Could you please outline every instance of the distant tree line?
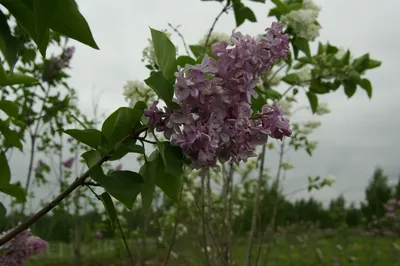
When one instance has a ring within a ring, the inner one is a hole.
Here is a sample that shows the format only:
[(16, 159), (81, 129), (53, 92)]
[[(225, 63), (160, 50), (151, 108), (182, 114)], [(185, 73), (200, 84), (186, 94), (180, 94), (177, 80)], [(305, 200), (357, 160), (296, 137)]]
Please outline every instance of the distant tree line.
[[(376, 168), (365, 190), (365, 199), (358, 208), (353, 202), (348, 205), (343, 194), (331, 200), (328, 207), (324, 207), (321, 202), (313, 198), (297, 200), (293, 202), (288, 200), (278, 191), (274, 185), (264, 190), (261, 206), (263, 206), (261, 213), (262, 224), (271, 224), (273, 217), (276, 216), (273, 223), (275, 228), (282, 227), (293, 224), (302, 223), (317, 224), (321, 229), (336, 228), (345, 225), (351, 228), (367, 228), (373, 220), (379, 219), (385, 216), (385, 210), (384, 205), (391, 199), (400, 200), (400, 178), (395, 186), (390, 186), (388, 178), (381, 168)], [(111, 238), (114, 234), (109, 224), (102, 222), (102, 215), (95, 211), (91, 211), (77, 217), (63, 210), (55, 210), (54, 214), (43, 217), (31, 227), (35, 234), (49, 241), (56, 241), (69, 242), (71, 238), (71, 232), (76, 222), (80, 220), (85, 222), (88, 238), (95, 238), (95, 233), (101, 224), (102, 238)], [(244, 212), (235, 221), (233, 225), (233, 231), (244, 235), (251, 229), (251, 216), (253, 208), (252, 201), (247, 206), (243, 206)], [(133, 231), (142, 226), (145, 220), (145, 214), (141, 212), (141, 208), (139, 207), (131, 212), (127, 211), (123, 213), (127, 222), (127, 231)], [(163, 213), (162, 208), (158, 210), (151, 210), (150, 221), (146, 223), (148, 236), (158, 237), (160, 233), (160, 226), (156, 221)], [(3, 231), (9, 228), (13, 221), (19, 221), (27, 217), (17, 213), (11, 213), (4, 221), (0, 221), (0, 230)], [(170, 202), (164, 201), (165, 208), (170, 207)], [(272, 208), (276, 203), (276, 209)]]

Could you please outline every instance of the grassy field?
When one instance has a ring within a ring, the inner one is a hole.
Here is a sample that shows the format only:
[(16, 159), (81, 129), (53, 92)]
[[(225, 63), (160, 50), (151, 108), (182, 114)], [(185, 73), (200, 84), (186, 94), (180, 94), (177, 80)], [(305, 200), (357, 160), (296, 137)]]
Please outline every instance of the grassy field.
[[(276, 238), (272, 244), (262, 246), (260, 265), (285, 265), (290, 266), (305, 265), (309, 266), (330, 265), (391, 266), (400, 266), (400, 238), (363, 236), (333, 237), (297, 236), (285, 235)], [(126, 253), (123, 249), (118, 252), (116, 250), (107, 252), (103, 251), (99, 253), (90, 252), (90, 254), (83, 252), (85, 266), (94, 266), (131, 265), (126, 257)], [(175, 249), (179, 255), (184, 258), (184, 261), (171, 260), (169, 265), (178, 266), (182, 265), (205, 266), (204, 256), (198, 248), (192, 248), (187, 244), (178, 242)], [(57, 258), (55, 250), (53, 256), (44, 255), (29, 262), (26, 266), (70, 266), (75, 265), (72, 255)], [(146, 265), (164, 265), (166, 254), (166, 250), (154, 250), (145, 255), (146, 261)], [(244, 265), (245, 261), (247, 248), (245, 243), (238, 243), (233, 249), (232, 255), (236, 265)], [(97, 247), (86, 245), (84, 249), (92, 251)], [(134, 248), (131, 252), (135, 253)]]

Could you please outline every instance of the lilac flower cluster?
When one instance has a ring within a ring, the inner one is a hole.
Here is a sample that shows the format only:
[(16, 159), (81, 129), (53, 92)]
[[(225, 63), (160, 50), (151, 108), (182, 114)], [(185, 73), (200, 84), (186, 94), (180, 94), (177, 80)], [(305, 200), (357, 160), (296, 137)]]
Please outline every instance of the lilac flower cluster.
[(48, 64), (45, 66), (42, 79), (43, 79), (43, 81), (51, 82), (62, 70), (64, 68), (68, 67), (71, 60), (75, 51), (75, 47), (68, 47), (63, 51), (61, 55), (56, 57), (52, 56)]
[(400, 200), (392, 199), (385, 204), (384, 203), (384, 208), (386, 212), (384, 220), (388, 223), (389, 223), (392, 228), (391, 229), (396, 231), (396, 232), (400, 233)]
[(264, 105), (261, 112), (253, 113), (251, 106), (251, 97), (258, 97), (255, 88), (260, 76), (270, 69), (272, 65), (280, 59), (285, 59), (289, 53), (288, 36), (280, 33), (284, 26), (273, 22), (271, 28), (266, 28), (266, 36), (252, 37), (248, 35), (244, 36), (239, 32), (235, 33), (231, 36), (231, 47), (225, 41), (212, 45), (212, 54), (219, 59), (215, 60), (205, 54), (201, 64), (193, 65), (187, 65), (183, 68), (177, 67), (175, 90), (175, 101), (180, 104), (181, 109), (171, 110), (167, 108), (161, 109), (157, 107), (157, 101), (144, 113), (158, 132), (164, 132), (164, 136), (173, 144), (181, 147), (184, 153), (192, 158), (192, 167), (199, 169), (205, 167), (216, 166), (217, 161), (224, 162), (231, 160), (236, 163), (246, 161), (250, 157), (255, 156), (255, 145), (267, 143), (268, 137), (279, 139), (292, 134), (289, 128), (289, 120), (283, 117), (283, 112), (277, 103), (270, 105)]
[[(35, 236), (32, 236), (30, 229), (26, 229), (14, 238), (5, 244), (0, 247), (0, 265), (5, 266), (23, 266), (30, 257), (37, 255), (44, 251), (47, 247), (47, 242)], [(2, 236), (8, 233), (9, 231), (2, 233)]]

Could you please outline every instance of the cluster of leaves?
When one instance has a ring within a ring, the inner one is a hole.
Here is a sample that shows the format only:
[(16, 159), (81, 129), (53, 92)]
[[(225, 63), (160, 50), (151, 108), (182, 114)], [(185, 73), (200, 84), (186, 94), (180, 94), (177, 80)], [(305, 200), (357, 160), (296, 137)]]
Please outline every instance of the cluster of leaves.
[[(46, 52), (52, 31), (67, 36), (92, 47), (98, 49), (86, 20), (79, 11), (77, 4), (74, 0), (58, 0), (54, 1), (30, 0), (2, 0), (0, 3), (10, 14), (16, 21), (25, 34), (29, 35), (38, 47), (43, 57), (46, 57)], [(20, 47), (21, 35), (12, 34), (7, 21), (7, 16), (0, 10), (0, 24), (2, 25), (0, 31), (0, 49), (9, 66), (9, 71), (5, 71), (4, 67), (0, 65), (0, 85), (26, 84), (38, 81), (33, 78), (20, 73), (14, 73), (13, 69), (18, 59), (18, 55)]]
[[(158, 149), (153, 152), (149, 157), (145, 157), (145, 163), (138, 173), (131, 171), (113, 171), (107, 176), (100, 165), (105, 161), (113, 161), (118, 160), (129, 153), (135, 153), (144, 154), (144, 137), (138, 136), (149, 128), (141, 121), (144, 109), (148, 106), (143, 102), (138, 101), (133, 108), (122, 107), (110, 115), (104, 122), (100, 131), (92, 128), (82, 129), (67, 129), (64, 132), (79, 141), (93, 148), (82, 155), (89, 169), (89, 174), (91, 178), (103, 187), (107, 191), (98, 196), (104, 204), (113, 225), (115, 225), (116, 214), (114, 206), (110, 196), (111, 195), (131, 210), (135, 200), (140, 192), (144, 209), (150, 207), (153, 197), (155, 186), (160, 187), (171, 199), (176, 200), (178, 199), (183, 173), (183, 156), (179, 148), (171, 146), (169, 142), (157, 142)], [(142, 145), (137, 145), (138, 139)]]
[[(0, 120), (1, 173), (0, 184), (0, 192), (4, 193), (13, 197), (17, 203), (23, 203), (22, 212), (28, 195), (28, 191), (31, 180), (35, 152), (39, 151), (47, 153), (51, 150), (57, 149), (59, 153), (61, 149), (55, 138), (59, 134), (58, 129), (64, 125), (73, 123), (76, 116), (81, 116), (76, 104), (76, 92), (66, 82), (68, 75), (63, 68), (51, 80), (41, 83), (45, 69), (51, 64), (51, 59), (45, 59), (47, 46), (52, 44), (66, 49), (67, 40), (64, 36), (70, 37), (97, 49), (89, 28), (86, 21), (79, 11), (75, 1), (40, 1), (24, 0), (8, 1), (0, 1), (0, 6), (4, 9), (0, 10), (0, 50), (3, 56), (0, 66), (0, 84), (2, 88), (0, 100), (0, 108), (5, 115)], [(23, 144), (28, 132), (30, 148), (28, 176), (24, 190), (19, 182), (11, 183), (11, 172), (7, 159), (14, 147), (23, 153)], [(36, 180), (40, 184), (46, 182), (44, 175), (39, 173)], [(38, 60), (39, 50), (42, 57)], [(46, 166), (41, 169), (46, 172)], [(1, 209), (6, 209), (1, 204)]]

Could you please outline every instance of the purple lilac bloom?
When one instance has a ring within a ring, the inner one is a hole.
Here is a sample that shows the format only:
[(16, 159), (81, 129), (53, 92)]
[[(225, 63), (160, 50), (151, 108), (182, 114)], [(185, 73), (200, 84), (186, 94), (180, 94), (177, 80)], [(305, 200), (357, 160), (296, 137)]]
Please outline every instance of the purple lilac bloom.
[(114, 171), (120, 171), (122, 168), (122, 164), (117, 164), (119, 165), (115, 166)]
[(34, 169), (34, 172), (37, 173), (41, 171), (43, 163), (42, 160), (39, 160), (37, 163), (37, 164)]
[[(44, 251), (47, 247), (47, 242), (35, 236), (32, 236), (30, 229), (26, 229), (14, 238), (2, 246), (0, 248), (0, 265), (5, 266), (23, 266), (30, 257), (37, 255)], [(6, 235), (9, 231), (2, 233), (2, 235)]]
[(157, 107), (158, 101), (154, 102), (150, 108), (143, 113), (149, 118), (149, 122), (159, 132), (164, 132), (164, 136), (173, 144), (181, 147), (184, 153), (192, 159), (192, 167), (197, 169), (205, 167), (216, 166), (218, 161), (225, 162), (230, 160), (236, 163), (255, 156), (255, 145), (265, 144), (270, 137), (282, 140), (286, 136), (290, 136), (291, 132), (288, 119), (283, 116), (283, 112), (277, 103), (270, 105), (264, 105), (261, 112), (253, 113), (251, 106), (251, 98), (258, 96), (254, 89), (261, 75), (270, 69), (274, 63), (281, 59), (285, 59), (289, 53), (288, 36), (280, 33), (284, 25), (273, 23), (271, 27), (266, 29), (266, 37), (257, 37), (245, 36), (238, 32), (232, 34), (231, 39), (232, 46), (228, 46), (226, 42), (217, 43), (212, 46), (212, 53), (219, 58), (215, 59), (205, 55), (201, 63), (196, 65), (188, 65), (184, 68), (179, 67), (176, 73), (175, 96), (182, 109), (172, 111), (167, 108), (161, 109)]
[(103, 234), (102, 229), (101, 231), (100, 229), (96, 231), (95, 236), (95, 237), (99, 239), (103, 237)]
[(74, 160), (74, 158), (72, 157), (62, 163), (64, 166), (64, 167), (69, 168), (71, 168), (73, 164)]
[(70, 60), (71, 60), (75, 51), (75, 47), (69, 47), (64, 50), (60, 56), (53, 56), (51, 57), (47, 66), (45, 66), (42, 79), (44, 80), (42, 81), (52, 82), (57, 75), (61, 72), (63, 68), (65, 68), (69, 67)]

